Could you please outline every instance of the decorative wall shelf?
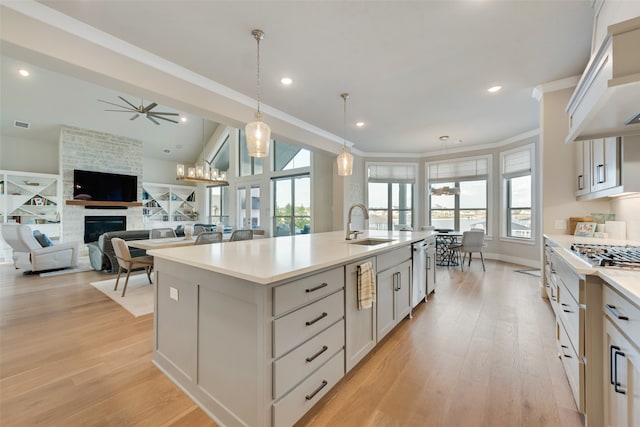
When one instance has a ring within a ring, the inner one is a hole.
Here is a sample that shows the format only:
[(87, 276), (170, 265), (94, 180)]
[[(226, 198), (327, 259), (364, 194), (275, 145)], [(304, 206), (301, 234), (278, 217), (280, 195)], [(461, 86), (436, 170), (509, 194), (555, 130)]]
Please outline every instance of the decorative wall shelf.
[(143, 202), (125, 202), (103, 201), (96, 201), (74, 200), (67, 200), (66, 203), (68, 205), (83, 206), (87, 206), (106, 207), (104, 208), (112, 207), (116, 208), (121, 207), (139, 207), (143, 206)]

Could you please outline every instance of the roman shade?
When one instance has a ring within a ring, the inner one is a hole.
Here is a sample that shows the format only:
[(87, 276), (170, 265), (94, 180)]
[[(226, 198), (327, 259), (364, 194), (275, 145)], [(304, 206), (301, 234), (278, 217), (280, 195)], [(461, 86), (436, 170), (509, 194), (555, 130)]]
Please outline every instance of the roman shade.
[(416, 164), (401, 164), (379, 163), (375, 163), (373, 164), (368, 164), (368, 182), (377, 182), (386, 183), (390, 182), (397, 183), (414, 183), (416, 178)]
[(489, 173), (489, 157), (478, 157), (476, 158), (470, 158), (429, 163), (427, 165), (427, 178), (429, 182), (439, 182), (463, 179), (465, 180), (476, 179), (486, 179)]
[(532, 148), (529, 146), (518, 149), (516, 149), (505, 152), (502, 156), (502, 174), (505, 179), (528, 175), (531, 174), (532, 166)]

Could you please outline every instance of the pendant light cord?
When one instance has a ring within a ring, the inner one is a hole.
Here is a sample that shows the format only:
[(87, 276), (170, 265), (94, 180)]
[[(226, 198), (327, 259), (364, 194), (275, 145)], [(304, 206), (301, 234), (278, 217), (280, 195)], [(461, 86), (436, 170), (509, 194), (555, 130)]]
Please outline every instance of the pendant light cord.
[(343, 98), (344, 102), (343, 113), (344, 111), (343, 118), (343, 138), (344, 148), (346, 148), (346, 125), (347, 105), (347, 100), (350, 94), (346, 93), (342, 93), (341, 96)]
[(257, 71), (256, 76), (257, 86), (256, 84), (257, 90), (257, 116), (261, 118), (260, 105), (260, 41), (263, 37), (264, 33), (260, 30), (253, 30), (252, 33), (257, 42), (257, 68), (256, 66)]

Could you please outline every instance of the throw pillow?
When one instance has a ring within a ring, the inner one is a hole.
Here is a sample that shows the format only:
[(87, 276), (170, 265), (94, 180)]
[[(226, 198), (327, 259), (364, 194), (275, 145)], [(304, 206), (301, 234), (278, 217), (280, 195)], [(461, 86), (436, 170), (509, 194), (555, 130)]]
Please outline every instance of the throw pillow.
[(34, 237), (42, 247), (48, 247), (53, 245), (53, 242), (46, 235), (42, 233), (38, 230), (34, 230), (33, 233)]

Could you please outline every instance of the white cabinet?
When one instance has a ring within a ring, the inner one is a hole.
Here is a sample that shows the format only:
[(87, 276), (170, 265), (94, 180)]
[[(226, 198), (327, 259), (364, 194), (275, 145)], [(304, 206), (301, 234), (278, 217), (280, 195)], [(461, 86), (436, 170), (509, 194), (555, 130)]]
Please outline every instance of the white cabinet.
[(639, 425), (640, 419), (640, 308), (636, 307), (606, 284), (603, 288), (604, 316), (604, 374), (606, 379), (604, 383), (605, 411), (605, 425), (616, 427), (630, 427)]
[(591, 162), (590, 167), (591, 183), (590, 188), (591, 192), (595, 192), (608, 189), (619, 185), (619, 175), (618, 170), (620, 150), (618, 137), (602, 138), (591, 140)]
[(577, 200), (589, 200), (604, 197), (619, 195), (623, 193), (640, 191), (640, 168), (636, 167), (640, 159), (640, 135), (604, 138), (576, 142), (575, 159), (576, 166), (575, 191)]
[(371, 257), (349, 264), (345, 265), (345, 303), (346, 339), (345, 343), (346, 357), (346, 370), (349, 371), (375, 347), (377, 340), (376, 317), (377, 309), (377, 305), (375, 302), (370, 309), (358, 310), (357, 273), (357, 266), (366, 262), (371, 262), (375, 269), (376, 266), (376, 257)]
[(577, 197), (588, 193), (591, 191), (591, 176), (590, 172), (591, 166), (591, 158), (590, 141), (577, 141), (575, 144), (575, 162), (576, 166), (575, 193)]
[(142, 196), (143, 208), (143, 216), (145, 227), (149, 228), (156, 227), (173, 227), (174, 223), (194, 222), (198, 220), (198, 216), (196, 201), (196, 187), (151, 183), (143, 183), (143, 192)]
[[(377, 274), (377, 341), (379, 341), (395, 327), (411, 310), (411, 291), (412, 265), (410, 259), (390, 267)], [(381, 265), (380, 258), (385, 256), (392, 255), (394, 252), (389, 253), (378, 257), (378, 268)], [(410, 258), (410, 251), (407, 252)]]
[(27, 224), (51, 236), (60, 236), (61, 201), (60, 197), (61, 191), (60, 176), (52, 174), (28, 173), (13, 171), (0, 171), (0, 223), (11, 222)]

